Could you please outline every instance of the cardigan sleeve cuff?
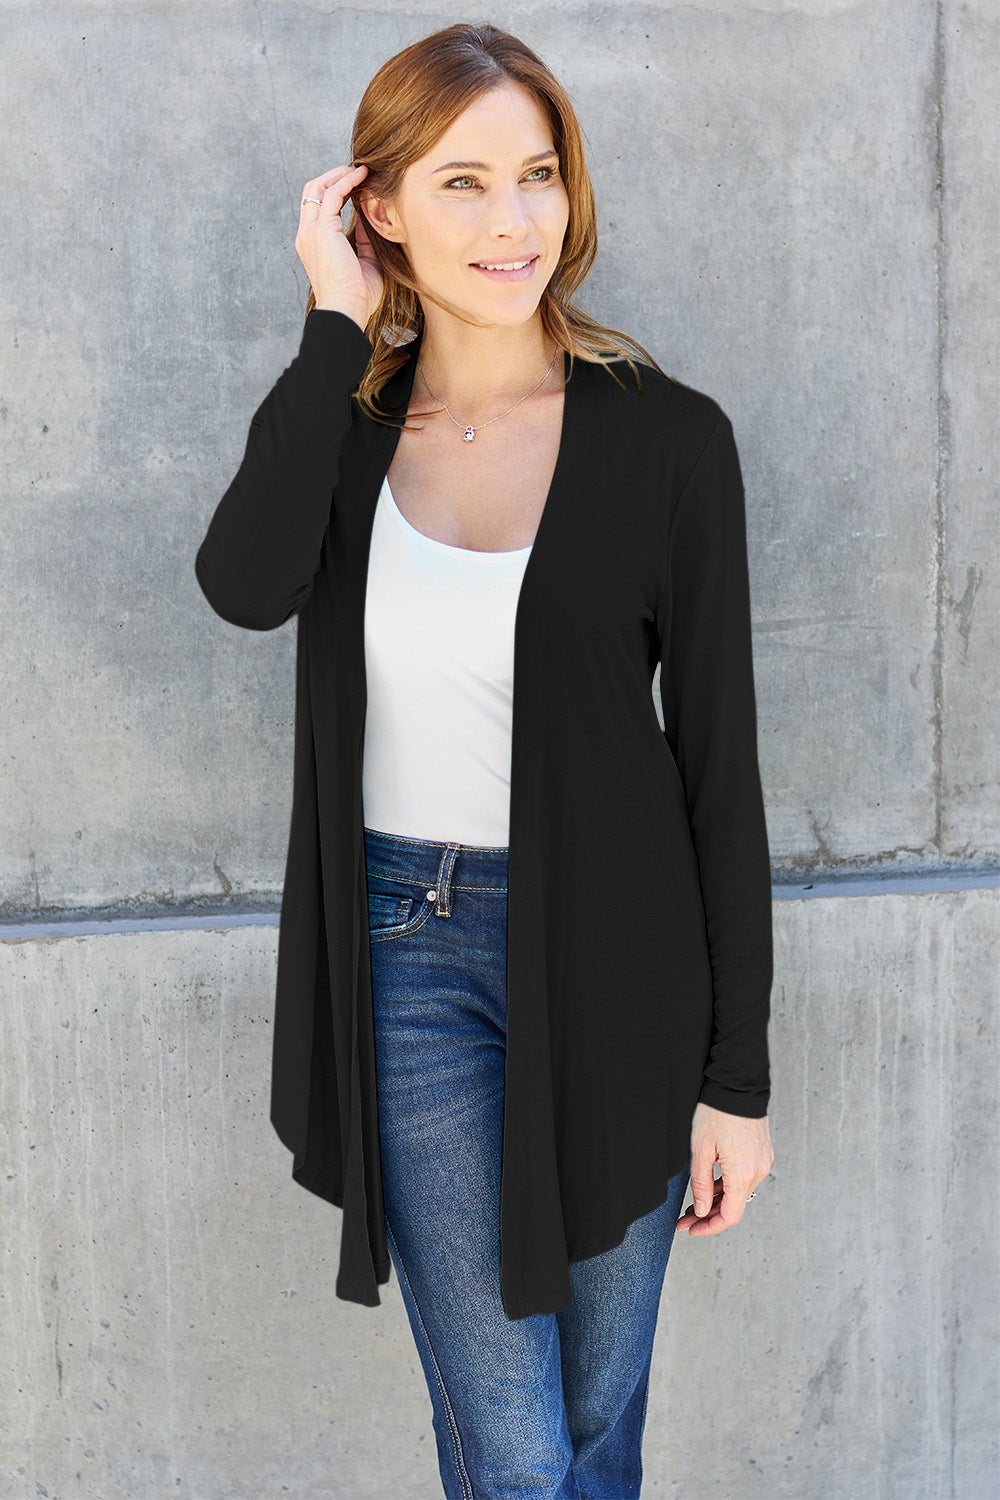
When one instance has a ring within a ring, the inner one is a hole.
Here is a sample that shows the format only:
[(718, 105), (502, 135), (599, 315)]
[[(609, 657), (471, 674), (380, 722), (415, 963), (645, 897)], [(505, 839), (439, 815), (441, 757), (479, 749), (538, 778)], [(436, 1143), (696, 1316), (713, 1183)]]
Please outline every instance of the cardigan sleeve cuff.
[(746, 1118), (764, 1118), (768, 1112), (770, 1089), (750, 1092), (730, 1090), (707, 1078), (703, 1083), (698, 1096), (698, 1101), (718, 1110)]
[(304, 322), (299, 351), (307, 356), (314, 351), (322, 358), (330, 359), (336, 357), (339, 370), (349, 379), (357, 371), (352, 386), (360, 381), (373, 355), (374, 347), (354, 319), (339, 310), (313, 307)]

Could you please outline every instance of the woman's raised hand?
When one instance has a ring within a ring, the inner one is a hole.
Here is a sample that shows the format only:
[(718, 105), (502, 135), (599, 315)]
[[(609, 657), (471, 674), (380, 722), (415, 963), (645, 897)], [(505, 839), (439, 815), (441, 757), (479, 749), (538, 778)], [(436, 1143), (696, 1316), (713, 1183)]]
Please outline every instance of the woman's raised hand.
[(357, 254), (347, 240), (341, 220), (341, 212), (350, 194), (366, 175), (367, 166), (340, 165), (306, 184), (303, 190), (299, 224), (294, 245), (308, 275), (317, 307), (341, 311), (358, 323), (363, 332), (381, 297), (383, 280), (361, 217), (356, 220)]

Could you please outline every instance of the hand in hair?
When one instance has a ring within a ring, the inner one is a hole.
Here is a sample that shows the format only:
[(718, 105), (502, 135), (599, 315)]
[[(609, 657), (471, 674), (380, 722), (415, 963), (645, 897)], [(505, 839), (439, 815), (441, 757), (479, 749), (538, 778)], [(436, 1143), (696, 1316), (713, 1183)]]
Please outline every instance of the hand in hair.
[(348, 198), (364, 177), (368, 167), (348, 164), (338, 166), (303, 187), (299, 224), (294, 245), (308, 275), (317, 307), (341, 311), (358, 323), (363, 333), (382, 296), (383, 280), (361, 216), (357, 217), (356, 233), (357, 255), (347, 239), (341, 219), (341, 213)]

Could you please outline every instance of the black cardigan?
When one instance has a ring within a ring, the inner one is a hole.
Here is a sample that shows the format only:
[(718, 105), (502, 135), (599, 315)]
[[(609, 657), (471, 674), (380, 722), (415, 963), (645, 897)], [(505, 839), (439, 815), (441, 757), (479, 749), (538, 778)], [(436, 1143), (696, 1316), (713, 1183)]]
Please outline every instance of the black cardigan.
[[(502, 1302), (510, 1319), (563, 1309), (573, 1300), (567, 1264), (619, 1245), (630, 1223), (662, 1203), (668, 1179), (687, 1164), (696, 1102), (753, 1119), (767, 1114), (770, 1088), (767, 1033), (773, 967), (769, 850), (758, 767), (744, 492), (731, 421), (711, 397), (642, 365), (642, 393), (624, 361), (614, 364), (624, 390), (606, 369), (576, 358), (568, 372), (558, 461), (521, 586), (515, 625), (509, 845), (507, 1037), (500, 1230)], [(294, 1157), (294, 1180), (344, 1210), (336, 1296), (373, 1307), (389, 1274), (380, 1171), (362, 793), (365, 714), (364, 603), (373, 515), (399, 432), (364, 415), (354, 395), (373, 348), (356, 323), (342, 312), (312, 310), (298, 352), (252, 418), (243, 461), (216, 509), (196, 557), (196, 577), (213, 610), (235, 626), (268, 631), (297, 616), (297, 675), (292, 814), (278, 944), (271, 1123)], [(406, 412), (420, 338), (381, 397)], [(651, 686), (657, 661), (665, 734), (658, 723)]]

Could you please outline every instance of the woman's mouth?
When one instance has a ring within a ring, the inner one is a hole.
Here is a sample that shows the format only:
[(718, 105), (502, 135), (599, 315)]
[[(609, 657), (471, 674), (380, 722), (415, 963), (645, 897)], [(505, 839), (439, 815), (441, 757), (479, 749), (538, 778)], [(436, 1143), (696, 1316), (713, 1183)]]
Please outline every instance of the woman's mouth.
[(473, 267), (491, 279), (503, 282), (520, 282), (529, 278), (539, 257), (535, 255), (530, 257), (522, 257), (515, 261), (503, 261), (480, 263), (473, 263)]

